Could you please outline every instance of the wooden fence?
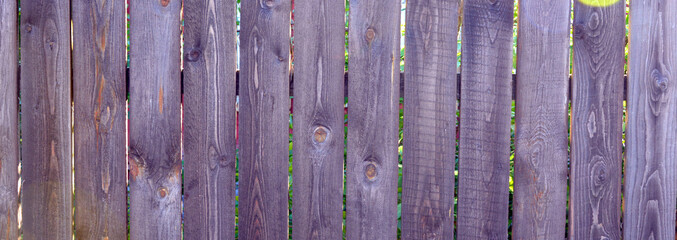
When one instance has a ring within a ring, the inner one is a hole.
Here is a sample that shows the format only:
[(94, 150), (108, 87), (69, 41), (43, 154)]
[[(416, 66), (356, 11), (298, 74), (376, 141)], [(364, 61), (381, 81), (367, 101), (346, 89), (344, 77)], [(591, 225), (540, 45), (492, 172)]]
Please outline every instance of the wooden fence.
[[(625, 1), (607, 0), (527, 0), (519, 1), (516, 82), (512, 84), (514, 0), (407, 0), (403, 91), (400, 97), (400, 0), (338, 0), (242, 0), (238, 43), (236, 0), (130, 0), (128, 9), (125, 1), (47, 0), (0, 0), (0, 239), (178, 239), (342, 239), (507, 239), (535, 239), (674, 239), (677, 178), (677, 86), (677, 0), (630, 0), (630, 24), (625, 23)], [(456, 78), (458, 20), (462, 20), (461, 77)], [(293, 61), (293, 144), (290, 148), (290, 108), (289, 75)], [(403, 128), (403, 165), (398, 165), (398, 133)], [(401, 221), (398, 227), (398, 186), (401, 179)], [(346, 50), (349, 57), (347, 85), (343, 83)], [(626, 28), (630, 29), (627, 61), (624, 57)], [(399, 122), (400, 98), (404, 98), (403, 127)], [(128, 80), (126, 74), (126, 45), (130, 45)], [(345, 124), (344, 91), (349, 103), (346, 128)], [(290, 54), (292, 7), (294, 53)], [(293, 185), (290, 180), (290, 150), (293, 155)], [(514, 166), (514, 195), (508, 188)], [(624, 64), (627, 63), (628, 83), (624, 89)], [(239, 44), (239, 81), (235, 81)], [(514, 93), (514, 123), (510, 118)], [(516, 152), (511, 160), (511, 142)], [(346, 20), (349, 25), (346, 48)]]

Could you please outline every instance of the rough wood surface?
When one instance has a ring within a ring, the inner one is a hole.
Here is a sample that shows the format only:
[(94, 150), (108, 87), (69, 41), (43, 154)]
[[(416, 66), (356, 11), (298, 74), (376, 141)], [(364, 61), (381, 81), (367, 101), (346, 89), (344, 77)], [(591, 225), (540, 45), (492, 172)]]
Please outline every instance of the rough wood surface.
[(513, 239), (561, 239), (565, 237), (567, 193), (568, 155), (568, 102), (567, 98), (569, 69), (569, 33), (570, 5), (569, 1), (550, 0), (546, 1), (534, 0), (519, 1), (520, 16), (517, 49), (517, 73), (515, 123), (515, 153), (513, 229)]
[(18, 222), (17, 218), (18, 204), (18, 173), (17, 169), (19, 160), (18, 105), (18, 61), (17, 14), (18, 10), (17, 1), (13, 0), (2, 0), (0, 3), (0, 86), (2, 86), (0, 90), (0, 238), (5, 239), (18, 239)]
[(621, 2), (605, 7), (593, 7), (576, 1), (574, 5), (573, 72), (571, 114), (571, 162), (569, 224), (569, 239), (621, 239), (620, 217), (621, 213), (621, 190), (622, 158), (621, 152), (623, 103), (623, 89), (625, 30), (625, 4)]
[(505, 239), (508, 235), (508, 220), (510, 140), (511, 94), (512, 46), (513, 0), (486, 1), (482, 0), (464, 0), (462, 39), (462, 64), (460, 120), (458, 212), (458, 239)]
[(407, 3), (405, 51), (406, 84), (404, 100), (404, 132), (402, 200), (402, 239), (454, 239), (454, 184), (456, 121), (456, 100), (455, 96), (457, 85), (456, 70), (457, 54), (457, 31), (453, 26), (458, 26), (458, 0), (409, 0)]
[(236, 122), (235, 115), (236, 25), (236, 0), (223, 1), (207, 0), (185, 0), (184, 5), (184, 112), (184, 216), (184, 238), (189, 239), (234, 239), (235, 215), (235, 126)]
[(72, 0), (73, 34), (73, 53), (74, 147), (75, 194), (74, 199), (76, 236), (80, 239), (125, 239), (127, 235), (127, 193), (125, 153), (126, 143), (126, 89), (125, 70), (126, 66), (125, 45), (125, 5), (123, 1), (106, 1)]
[(295, 86), (298, 94), (294, 97), (293, 168), (293, 218), (292, 239), (342, 239), (343, 201), (344, 108), (343, 83), (345, 43), (345, 0), (305, 0), (295, 2), (294, 42), (295, 46)]
[(290, 20), (291, 2), (287, 0), (270, 0), (268, 1), (241, 1), (240, 58), (242, 81), (240, 81), (239, 138), (240, 143), (239, 200), (239, 239), (288, 239), (288, 210), (289, 124), (290, 102), (288, 87), (290, 62)]
[(72, 239), (72, 199), (71, 136), (71, 77), (70, 26), (70, 6), (68, 0), (48, 0), (46, 1), (23, 1), (21, 5), (21, 59), (22, 63), (21, 74), (21, 103), (23, 107), (21, 119), (22, 141), (27, 144), (22, 145), (22, 200), (23, 239)]
[(145, 0), (131, 0), (129, 7), (130, 11), (130, 66), (129, 107), (130, 111), (129, 130), (129, 161), (130, 239), (181, 239), (181, 197), (182, 193), (181, 158), (180, 144), (181, 140), (180, 49), (180, 15), (181, 1), (174, 0), (149, 1)]
[(400, 17), (400, 0), (365, 0), (363, 1), (350, 1), (349, 24), (349, 65), (350, 73), (348, 97), (349, 101), (348, 114), (346, 216), (346, 239), (395, 239), (397, 232), (398, 134), (399, 95)]
[(675, 239), (675, 217), (677, 168), (677, 74), (677, 31), (675, 27), (677, 23), (677, 1), (646, 0), (648, 1), (630, 1), (630, 34), (628, 72), (629, 86), (628, 90), (626, 146), (625, 183), (624, 198), (625, 196), (623, 231), (625, 239)]

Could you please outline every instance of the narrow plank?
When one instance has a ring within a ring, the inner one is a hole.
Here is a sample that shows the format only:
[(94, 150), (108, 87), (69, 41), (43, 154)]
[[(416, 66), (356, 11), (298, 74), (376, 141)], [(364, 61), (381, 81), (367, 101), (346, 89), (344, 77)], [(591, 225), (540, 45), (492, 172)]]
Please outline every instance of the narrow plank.
[(456, 124), (456, 100), (455, 95), (457, 91), (456, 65), (457, 59), (457, 32), (454, 26), (458, 26), (458, 0), (409, 0), (407, 4), (405, 46), (406, 51), (405, 64), (406, 72), (404, 104), (403, 155), (402, 210), (402, 238), (407, 239), (454, 239), (454, 180)]
[(18, 105), (18, 63), (17, 14), (18, 10), (17, 1), (13, 0), (4, 0), (0, 2), (0, 86), (4, 86), (0, 90), (0, 237), (4, 239), (18, 239), (18, 222), (17, 218), (18, 210), (18, 173), (17, 169), (19, 160)]
[(125, 161), (126, 135), (126, 89), (125, 70), (126, 66), (125, 45), (125, 5), (123, 1), (112, 1), (102, 2), (83, 0), (73, 0), (72, 5), (73, 33), (73, 56), (74, 138), (75, 157), (74, 161), (75, 179), (75, 235), (81, 239), (123, 239), (127, 237), (127, 228), (126, 165)]
[(180, 52), (180, 15), (181, 1), (164, 0), (160, 1), (132, 0), (129, 5), (130, 13), (130, 46), (129, 141), (130, 239), (181, 239), (181, 179), (181, 111)]
[(269, 0), (267, 1), (241, 1), (241, 18), (240, 47), (242, 81), (240, 83), (240, 132), (239, 211), (239, 238), (244, 239), (288, 239), (288, 210), (289, 124), (290, 102), (288, 88), (290, 61), (290, 22), (291, 0)]
[(184, 5), (184, 127), (184, 204), (184, 239), (234, 239), (235, 215), (235, 104), (236, 36), (236, 0), (223, 1), (207, 0), (185, 0)]
[(626, 142), (625, 186), (624, 193), (625, 199), (623, 231), (625, 239), (675, 239), (675, 223), (676, 187), (677, 174), (674, 170), (677, 166), (677, 89), (675, 83), (677, 79), (677, 32), (675, 28), (677, 22), (677, 1), (646, 0), (648, 1), (630, 1), (630, 33), (628, 75), (629, 84), (628, 91)]
[(395, 239), (397, 235), (398, 141), (399, 115), (399, 76), (400, 0), (365, 0), (363, 1), (350, 1), (349, 38), (349, 65), (350, 73), (348, 97), (349, 101), (348, 119), (346, 215), (346, 239)]
[(46, 1), (22, 1), (21, 6), (21, 82), (20, 86), (23, 111), (21, 118), (22, 141), (29, 144), (22, 145), (22, 200), (23, 239), (72, 239), (72, 233), (71, 122), (71, 76), (70, 27), (70, 6), (68, 0), (48, 0)]
[(573, 239), (621, 239), (620, 215), (621, 217), (622, 134), (624, 54), (625, 40), (625, 2), (618, 2), (610, 6), (594, 7), (576, 1), (574, 5), (574, 29), (573, 49), (574, 53), (573, 66), (571, 125), (571, 162), (569, 224), (569, 236)]
[(550, 1), (528, 0), (519, 2), (520, 15), (517, 48), (517, 80), (516, 86), (514, 184), (513, 239), (560, 239), (565, 238), (567, 193), (568, 129), (567, 123), (568, 113), (569, 40), (570, 3), (566, 1), (548, 0)]
[(505, 239), (508, 235), (508, 220), (510, 140), (511, 94), (512, 46), (513, 0), (486, 1), (482, 0), (464, 0), (462, 39), (462, 63), (460, 123), (458, 215), (458, 239)]
[(343, 79), (345, 56), (345, 0), (307, 0), (295, 2), (294, 42), (295, 46), (295, 85), (297, 92), (294, 102), (293, 163), (293, 200), (292, 239), (342, 239), (343, 197), (344, 110)]

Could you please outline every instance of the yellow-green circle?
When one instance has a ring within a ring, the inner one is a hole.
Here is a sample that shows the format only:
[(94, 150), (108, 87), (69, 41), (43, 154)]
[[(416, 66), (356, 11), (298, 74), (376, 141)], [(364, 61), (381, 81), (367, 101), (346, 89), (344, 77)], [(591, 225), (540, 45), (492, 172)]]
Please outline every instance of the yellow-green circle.
[(586, 5), (596, 7), (604, 7), (612, 5), (620, 1), (618, 0), (577, 0), (580, 2)]

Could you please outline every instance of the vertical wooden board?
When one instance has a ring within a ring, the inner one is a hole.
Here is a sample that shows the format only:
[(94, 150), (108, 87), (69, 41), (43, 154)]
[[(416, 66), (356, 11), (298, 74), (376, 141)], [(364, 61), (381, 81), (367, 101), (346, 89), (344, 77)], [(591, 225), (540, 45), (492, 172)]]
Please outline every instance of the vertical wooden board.
[(623, 230), (625, 239), (675, 239), (676, 172), (677, 142), (677, 90), (675, 82), (677, 78), (677, 32), (675, 28), (677, 24), (677, 1), (670, 1), (649, 0), (647, 1), (630, 1), (630, 33), (628, 75), (628, 102), (626, 138), (625, 201)]
[(527, 0), (519, 2), (519, 27), (517, 47), (517, 81), (516, 86), (514, 182), (513, 239), (560, 239), (565, 238), (567, 193), (568, 129), (567, 123), (568, 111), (569, 37), (570, 5), (569, 1), (548, 0)]
[(46, 1), (23, 1), (21, 5), (21, 103), (23, 107), (21, 119), (22, 141), (26, 143), (22, 147), (22, 203), (23, 239), (72, 239), (72, 199), (71, 136), (71, 75), (70, 28), (70, 6), (68, 0), (48, 0)]
[(207, 0), (185, 0), (184, 5), (184, 142), (185, 163), (184, 196), (184, 238), (189, 239), (234, 239), (235, 213), (235, 113), (236, 88), (235, 84), (236, 56), (236, 0), (223, 1)]
[(13, 0), (4, 0), (0, 2), (0, 86), (3, 86), (0, 90), (0, 206), (0, 238), (7, 239), (18, 239), (18, 222), (17, 218), (18, 204), (18, 172), (17, 170), (19, 158), (18, 109), (18, 71), (17, 14), (17, 1)]
[(575, 0), (574, 9), (574, 47), (571, 119), (571, 172), (569, 236), (574, 239), (621, 239), (620, 215), (621, 211), (621, 186), (622, 162), (621, 153), (624, 76), (625, 4), (621, 1), (610, 6), (596, 7), (584, 4)]
[(181, 210), (182, 180), (181, 171), (182, 167), (180, 146), (181, 138), (181, 131), (180, 32), (180, 15), (181, 1), (175, 0), (148, 1), (144, 0), (132, 0), (129, 5), (130, 13), (130, 96), (129, 145), (130, 235), (131, 239), (179, 239), (181, 235)]
[(397, 235), (398, 141), (399, 115), (399, 48), (400, 30), (399, 25), (401, 4), (399, 0), (362, 0), (364, 1), (349, 1), (349, 55), (348, 128), (346, 212), (346, 239), (395, 239)]
[(455, 158), (457, 77), (456, 72), (457, 52), (458, 0), (409, 0), (407, 4), (405, 46), (406, 51), (405, 64), (404, 128), (402, 200), (402, 238), (407, 239), (454, 239), (454, 180)]
[(462, 51), (461, 106), (459, 154), (458, 229), (458, 239), (505, 239), (508, 235), (508, 220), (510, 141), (512, 46), (513, 0), (486, 1), (482, 0), (466, 0), (464, 3), (462, 37)]
[(240, 57), (241, 55), (240, 108), (240, 144), (239, 235), (240, 239), (288, 239), (288, 210), (289, 124), (290, 102), (289, 94), (290, 22), (291, 0), (268, 0), (266, 1), (241, 1), (241, 8)]
[(125, 1), (112, 1), (102, 2), (83, 0), (73, 0), (72, 4), (73, 32), (73, 74), (75, 167), (75, 228), (77, 239), (123, 239), (127, 237), (126, 165), (125, 160), (126, 83), (125, 74), (126, 63), (125, 48)]
[(344, 74), (345, 52), (345, 0), (305, 0), (295, 2), (294, 48), (295, 58), (294, 84), (295, 89), (294, 104), (294, 145), (293, 174), (294, 182), (292, 232), (292, 239), (341, 239), (343, 218), (343, 163), (344, 141)]

